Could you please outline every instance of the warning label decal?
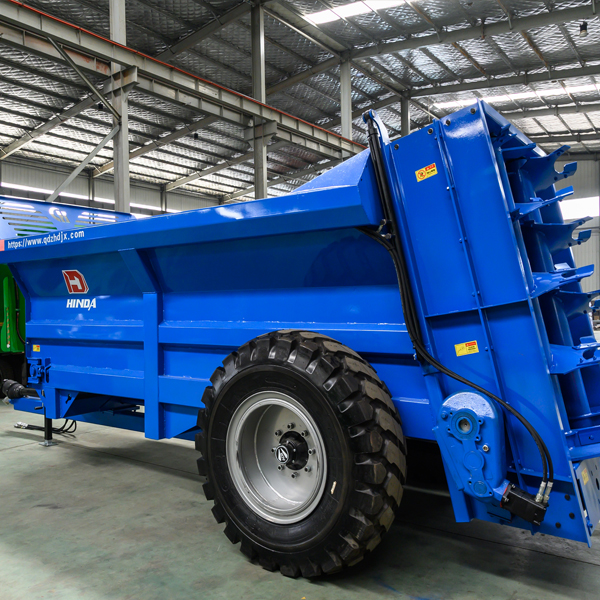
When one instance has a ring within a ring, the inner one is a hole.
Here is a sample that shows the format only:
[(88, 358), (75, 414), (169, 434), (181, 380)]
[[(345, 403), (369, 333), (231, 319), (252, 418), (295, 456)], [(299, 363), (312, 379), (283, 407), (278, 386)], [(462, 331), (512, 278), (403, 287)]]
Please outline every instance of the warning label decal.
[(465, 355), (477, 353), (479, 352), (477, 341), (471, 341), (464, 343), (456, 344), (455, 347), (456, 355), (460, 357)]
[(589, 481), (589, 476), (587, 468), (585, 470), (584, 468), (581, 474), (582, 476), (581, 478), (585, 486), (586, 485), (587, 485)]
[(40, 352), (40, 345), (33, 345), (33, 352)]
[(432, 176), (437, 175), (437, 170), (436, 165), (437, 164), (433, 163), (421, 169), (420, 169), (415, 172), (418, 183)]

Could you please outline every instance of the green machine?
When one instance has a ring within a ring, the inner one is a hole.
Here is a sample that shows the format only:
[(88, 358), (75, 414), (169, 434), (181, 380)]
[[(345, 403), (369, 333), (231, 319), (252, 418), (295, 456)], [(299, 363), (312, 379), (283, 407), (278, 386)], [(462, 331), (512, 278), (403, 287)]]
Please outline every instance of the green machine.
[(0, 376), (4, 379), (17, 379), (25, 383), (27, 376), (24, 357), (25, 343), (25, 319), (20, 317), (25, 314), (25, 301), (7, 265), (0, 265), (0, 279), (2, 283), (2, 313), (0, 335)]

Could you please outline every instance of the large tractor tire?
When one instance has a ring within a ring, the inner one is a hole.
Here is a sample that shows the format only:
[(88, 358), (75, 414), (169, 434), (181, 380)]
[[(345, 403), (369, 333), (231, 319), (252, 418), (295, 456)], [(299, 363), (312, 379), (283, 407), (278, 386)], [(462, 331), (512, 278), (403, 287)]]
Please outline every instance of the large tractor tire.
[(379, 544), (381, 537), (391, 526), (402, 495), (406, 475), (405, 442), (398, 415), (387, 388), (370, 365), (356, 353), (331, 338), (316, 333), (291, 330), (271, 333), (258, 337), (228, 356), (211, 377), (212, 386), (206, 389), (198, 421), (201, 431), (196, 438), (196, 447), (203, 455), (198, 461), (199, 473), (207, 478), (204, 488), (207, 499), (214, 500), (213, 513), (218, 523), (225, 522), (225, 533), (232, 543), (241, 542), (241, 551), (269, 571), (279, 569), (283, 575), (311, 577), (337, 572), (360, 561)]

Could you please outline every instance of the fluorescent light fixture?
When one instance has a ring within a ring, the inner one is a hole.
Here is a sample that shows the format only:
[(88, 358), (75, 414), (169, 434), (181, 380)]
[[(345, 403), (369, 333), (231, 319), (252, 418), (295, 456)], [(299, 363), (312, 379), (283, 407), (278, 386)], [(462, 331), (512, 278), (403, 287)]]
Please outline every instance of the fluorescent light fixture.
[(362, 1), (358, 1), (350, 4), (335, 7), (332, 12), (336, 13), (339, 17), (345, 18), (368, 13), (373, 11)]
[(98, 197), (96, 197), (92, 200), (99, 203), (110, 204), (114, 205), (115, 204), (115, 200), (114, 199), (110, 199)]
[[(54, 190), (40, 188), (18, 184), (5, 182), (1, 182), (0, 186), (18, 190), (38, 193), (43, 194), (51, 194)], [(84, 200), (88, 200), (88, 197), (83, 195), (70, 193), (66, 192), (62, 192), (60, 195), (61, 197), (79, 199)]]
[(374, 11), (387, 9), (404, 4), (406, 0), (367, 0), (363, 1), (359, 1), (337, 6), (333, 8), (306, 15), (303, 17), (314, 25), (324, 24), (345, 18), (369, 13)]
[(596, 196), (578, 199), (565, 200), (560, 203), (561, 212), (565, 220), (573, 220), (588, 216), (595, 217), (600, 216), (600, 198)]
[[(598, 92), (600, 89), (598, 85), (592, 84), (587, 85), (559, 87), (545, 90), (539, 90), (536, 92), (527, 92), (483, 97), (482, 100), (491, 104), (501, 102), (515, 101), (540, 97), (566, 96), (568, 93), (573, 94), (592, 91)], [(468, 106), (476, 102), (476, 98), (435, 103), (436, 108), (451, 108), (464, 106)]]
[(325, 10), (309, 15), (305, 15), (306, 19), (313, 24), (317, 25), (326, 23), (338, 20), (340, 17), (331, 10)]
[(166, 210), (167, 213), (174, 213), (172, 214), (183, 212), (180, 210), (174, 209), (170, 209), (168, 207)]
[(405, 4), (405, 0), (365, 0), (364, 4), (366, 4), (370, 9), (374, 11), (379, 10), (383, 10), (391, 8)]
[(131, 202), (129, 207), (135, 208), (144, 209), (148, 210), (161, 211), (160, 207), (153, 206), (144, 204), (140, 204)]

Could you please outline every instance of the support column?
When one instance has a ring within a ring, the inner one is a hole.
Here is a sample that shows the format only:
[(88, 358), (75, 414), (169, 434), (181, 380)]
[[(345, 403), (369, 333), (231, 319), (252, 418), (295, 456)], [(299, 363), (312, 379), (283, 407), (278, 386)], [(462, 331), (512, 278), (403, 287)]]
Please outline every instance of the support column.
[(167, 209), (167, 193), (166, 186), (167, 185), (163, 184), (160, 187), (160, 205), (161, 211), (166, 213)]
[[(127, 93), (118, 90), (113, 96), (113, 106), (121, 116), (120, 123), (120, 128), (113, 141), (114, 165), (114, 181), (115, 211), (130, 212), (130, 188), (129, 165), (128, 118), (128, 104)], [(125, 0), (110, 0), (109, 4), (110, 20), (110, 36), (113, 41), (126, 45), (126, 21)], [(112, 63), (112, 74), (122, 69), (119, 64)], [(117, 125), (116, 118), (113, 122)]]
[(401, 100), (401, 136), (405, 136), (410, 134), (410, 102), (408, 98), (402, 97)]
[(93, 176), (93, 169), (88, 170), (88, 206), (92, 207), (94, 202), (95, 196), (95, 180)]
[[(261, 4), (257, 4), (251, 10), (251, 34), (252, 56), (252, 97), (262, 103), (266, 103), (266, 83), (264, 37), (264, 10)], [(254, 140), (254, 176), (255, 198), (259, 199), (267, 197), (267, 160), (266, 141), (263, 137)], [(262, 125), (255, 119), (254, 127)]]
[(351, 76), (350, 61), (345, 61), (341, 63), (340, 74), (340, 101), (341, 123), (341, 133), (342, 137), (352, 140), (352, 107), (351, 84)]

